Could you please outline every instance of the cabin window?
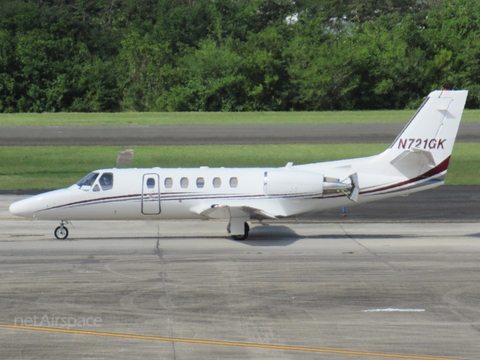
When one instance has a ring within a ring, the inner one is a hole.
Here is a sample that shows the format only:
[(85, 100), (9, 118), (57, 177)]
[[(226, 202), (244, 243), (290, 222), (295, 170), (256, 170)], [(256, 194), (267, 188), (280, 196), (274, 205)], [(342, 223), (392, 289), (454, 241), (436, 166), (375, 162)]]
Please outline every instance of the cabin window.
[(221, 179), (219, 177), (215, 177), (213, 180), (213, 187), (215, 188), (219, 188), (221, 185)]
[(238, 179), (237, 177), (234, 177), (230, 178), (230, 187), (233, 188), (237, 188), (238, 186)]
[(100, 185), (103, 191), (112, 189), (113, 185), (113, 173), (105, 173), (100, 177), (99, 182)]
[(189, 182), (188, 178), (184, 177), (182, 178), (181, 178), (180, 182), (180, 186), (183, 188), (188, 188)]
[(172, 188), (173, 184), (173, 182), (172, 178), (168, 177), (166, 178), (165, 178), (164, 182), (165, 188)]
[(156, 182), (154, 178), (148, 178), (146, 184), (147, 188), (149, 189), (153, 189), (155, 188)]
[(205, 182), (205, 181), (203, 177), (199, 177), (198, 179), (197, 177), (196, 184), (197, 188), (204, 188)]

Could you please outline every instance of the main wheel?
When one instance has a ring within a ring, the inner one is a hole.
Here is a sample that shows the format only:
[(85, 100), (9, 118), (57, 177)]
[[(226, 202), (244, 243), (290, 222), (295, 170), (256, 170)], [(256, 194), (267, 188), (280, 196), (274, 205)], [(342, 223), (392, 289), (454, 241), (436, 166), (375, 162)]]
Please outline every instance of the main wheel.
[(245, 222), (244, 225), (244, 235), (231, 235), (234, 240), (244, 240), (248, 237), (249, 231), (249, 226), (247, 222)]
[(67, 228), (63, 226), (60, 226), (55, 229), (54, 234), (57, 239), (59, 239), (63, 240), (67, 238), (69, 233)]

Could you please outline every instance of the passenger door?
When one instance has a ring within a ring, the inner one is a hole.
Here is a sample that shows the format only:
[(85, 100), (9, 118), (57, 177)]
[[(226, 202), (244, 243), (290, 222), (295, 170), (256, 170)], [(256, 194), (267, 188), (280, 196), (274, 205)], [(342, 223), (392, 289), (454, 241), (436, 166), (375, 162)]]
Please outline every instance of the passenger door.
[(148, 173), (143, 175), (142, 193), (141, 208), (142, 213), (146, 215), (155, 215), (160, 214), (161, 210), (160, 197), (160, 180), (158, 174)]

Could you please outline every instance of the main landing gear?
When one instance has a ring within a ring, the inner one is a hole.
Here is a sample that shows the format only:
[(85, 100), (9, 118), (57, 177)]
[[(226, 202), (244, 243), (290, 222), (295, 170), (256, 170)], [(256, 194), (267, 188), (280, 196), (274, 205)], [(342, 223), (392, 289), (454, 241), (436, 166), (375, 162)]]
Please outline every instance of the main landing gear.
[(67, 228), (65, 226), (66, 223), (69, 223), (62, 220), (59, 226), (55, 229), (54, 234), (57, 239), (59, 239), (63, 240), (67, 238), (69, 234), (69, 232)]
[(247, 222), (244, 222), (244, 231), (243, 235), (235, 234), (237, 235), (232, 235), (231, 232), (231, 223), (228, 224), (227, 229), (228, 232), (234, 240), (245, 240), (248, 236), (250, 228)]

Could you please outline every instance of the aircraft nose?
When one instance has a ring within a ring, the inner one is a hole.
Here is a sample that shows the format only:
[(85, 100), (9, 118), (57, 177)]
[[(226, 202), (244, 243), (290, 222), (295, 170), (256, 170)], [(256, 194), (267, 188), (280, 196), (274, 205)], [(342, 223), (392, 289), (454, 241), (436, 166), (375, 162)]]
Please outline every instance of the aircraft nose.
[(27, 200), (29, 199), (25, 199), (12, 203), (9, 207), (9, 212), (14, 215), (16, 216), (23, 217), (31, 217), (33, 213), (32, 212), (30, 201)]

